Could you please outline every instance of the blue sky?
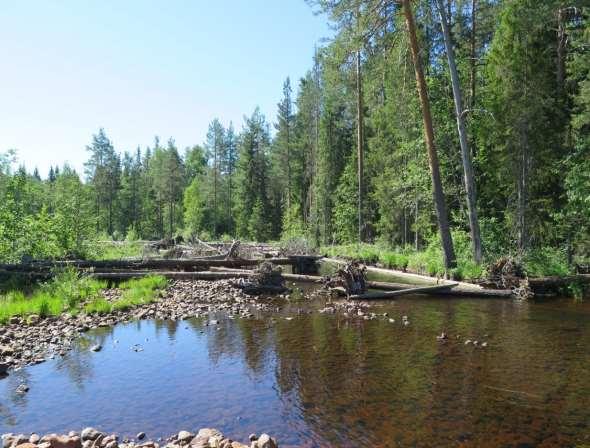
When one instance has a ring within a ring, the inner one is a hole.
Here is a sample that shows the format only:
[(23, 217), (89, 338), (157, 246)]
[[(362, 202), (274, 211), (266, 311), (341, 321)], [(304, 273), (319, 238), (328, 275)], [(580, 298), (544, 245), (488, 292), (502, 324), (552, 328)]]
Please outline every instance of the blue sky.
[(302, 0), (100, 0), (22, 0), (2, 3), (0, 18), (0, 153), (12, 148), (17, 149), (19, 161), (31, 169), (37, 166), (44, 177), (50, 165), (61, 164), (66, 161), (81, 172), (87, 156), (85, 148), (100, 126), (104, 128), (118, 150), (130, 150), (152, 144), (155, 134), (165, 141), (173, 136), (179, 148), (203, 142), (209, 122), (217, 116), (225, 125), (232, 119), (237, 129), (241, 129), (244, 114), (250, 114), (258, 104), (272, 122), (285, 78), (290, 75), (294, 89), (300, 77), (311, 67), (314, 45), (331, 34), (325, 16), (314, 16), (312, 9)]

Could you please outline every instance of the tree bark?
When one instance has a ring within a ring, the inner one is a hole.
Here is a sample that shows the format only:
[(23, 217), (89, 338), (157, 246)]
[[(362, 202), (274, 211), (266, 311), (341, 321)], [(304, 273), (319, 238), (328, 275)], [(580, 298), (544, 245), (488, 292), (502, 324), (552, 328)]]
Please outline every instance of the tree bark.
[(471, 5), (471, 23), (470, 46), (470, 101), (469, 103), (472, 110), (475, 107), (476, 89), (476, 16), (477, 2), (476, 0), (472, 0)]
[(363, 242), (363, 204), (364, 182), (363, 176), (364, 168), (363, 133), (363, 112), (362, 89), (361, 60), (361, 52), (359, 48), (356, 53), (356, 77), (357, 99), (357, 143), (358, 175), (358, 238), (359, 242)]
[(556, 68), (558, 93), (561, 95), (563, 91), (565, 75), (565, 54), (566, 44), (567, 38), (565, 28), (565, 20), (564, 15), (566, 14), (563, 8), (559, 8), (557, 14), (557, 23), (558, 27), (557, 36), (557, 66)]
[(420, 58), (419, 49), (413, 14), (409, 0), (401, 0), (404, 11), (405, 19), (410, 40), (410, 45), (415, 71), (418, 92), (421, 104), (424, 126), (424, 131), (427, 148), (433, 188), (433, 194), (439, 229), (442, 243), (444, 263), (446, 269), (449, 270), (456, 266), (456, 262), (452, 239), (449, 226), (448, 217), (440, 173), (439, 162), (434, 140), (434, 133), (430, 108), (425, 79)]
[(476, 202), (476, 191), (471, 154), (468, 144), (467, 135), (463, 114), (463, 103), (460, 84), (450, 32), (449, 25), (444, 6), (443, 0), (437, 0), (449, 68), (450, 73), (455, 106), (457, 126), (459, 136), (464, 176), (464, 180), (472, 244), (473, 256), (476, 263), (480, 264), (482, 260), (482, 251), (481, 236), (478, 218)]

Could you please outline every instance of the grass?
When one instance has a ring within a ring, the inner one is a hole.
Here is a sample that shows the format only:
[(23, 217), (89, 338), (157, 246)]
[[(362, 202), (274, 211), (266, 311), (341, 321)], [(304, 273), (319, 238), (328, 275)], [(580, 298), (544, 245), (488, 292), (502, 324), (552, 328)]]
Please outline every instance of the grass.
[(128, 258), (138, 258), (142, 256), (142, 253), (144, 244), (137, 241), (121, 241), (119, 242), (115, 241), (111, 242), (107, 241), (103, 241), (94, 243), (91, 251), (92, 255), (92, 258), (99, 260), (112, 260)]
[(113, 302), (109, 302), (103, 298), (97, 298), (89, 303), (84, 308), (84, 312), (88, 314), (96, 313), (99, 314), (106, 314), (112, 311), (125, 311), (140, 305), (151, 303), (155, 301), (159, 292), (167, 285), (167, 281), (164, 276), (149, 276), (137, 279), (129, 280), (120, 284), (119, 287), (122, 292), (120, 298)]
[(106, 282), (100, 281), (81, 275), (76, 270), (65, 270), (59, 272), (48, 282), (42, 284), (28, 295), (21, 290), (12, 290), (0, 296), (0, 324), (6, 323), (13, 316), (26, 317), (32, 315), (43, 317), (58, 315), (63, 312), (77, 313), (81, 302), (91, 300), (99, 296), (100, 290), (106, 287)]
[(107, 283), (84, 276), (73, 270), (66, 270), (56, 274), (52, 280), (43, 284), (28, 295), (19, 290), (12, 290), (0, 297), (0, 324), (6, 324), (12, 316), (26, 317), (33, 315), (44, 317), (61, 314), (63, 312), (69, 312), (75, 314), (82, 311), (87, 314), (105, 314), (115, 310), (126, 310), (139, 305), (154, 302), (160, 290), (166, 286), (167, 280), (161, 276), (152, 276), (126, 281), (119, 286), (122, 291), (121, 298), (113, 303), (108, 302), (99, 292), (107, 287)]
[(137, 279), (133, 279), (125, 282), (120, 285), (122, 292), (121, 298), (113, 303), (113, 310), (126, 310), (139, 305), (150, 303), (156, 300), (159, 291), (165, 287), (167, 283), (166, 277), (155, 275), (157, 276), (149, 276)]

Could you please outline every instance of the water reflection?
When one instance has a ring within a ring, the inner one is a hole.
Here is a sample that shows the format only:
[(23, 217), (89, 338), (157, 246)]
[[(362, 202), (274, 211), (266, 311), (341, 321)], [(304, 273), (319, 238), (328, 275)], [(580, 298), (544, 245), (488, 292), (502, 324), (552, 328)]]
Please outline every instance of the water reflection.
[[(384, 318), (373, 321), (349, 320), (337, 315), (297, 313), (298, 304), (279, 315), (244, 320), (213, 316), (220, 324), (207, 326), (207, 319), (135, 322), (97, 330), (81, 339), (78, 348), (62, 358), (14, 373), (0, 383), (0, 431), (58, 432), (93, 425), (125, 435), (146, 431), (151, 437), (207, 426), (216, 426), (237, 438), (246, 438), (250, 432), (266, 431), (280, 436), (283, 446), (572, 446), (590, 441), (590, 327), (590, 305), (584, 304), (573, 307), (560, 304), (523, 304), (498, 300), (409, 299), (379, 304), (374, 311), (396, 318), (395, 324)], [(15, 394), (16, 385), (25, 382), (32, 387), (28, 395)], [(466, 338), (490, 343), (486, 349), (463, 344)], [(100, 353), (88, 352), (89, 345), (99, 342), (104, 347)], [(442, 330), (451, 336), (444, 344), (435, 339)], [(400, 324), (401, 315), (409, 315), (411, 324), (406, 327)]]

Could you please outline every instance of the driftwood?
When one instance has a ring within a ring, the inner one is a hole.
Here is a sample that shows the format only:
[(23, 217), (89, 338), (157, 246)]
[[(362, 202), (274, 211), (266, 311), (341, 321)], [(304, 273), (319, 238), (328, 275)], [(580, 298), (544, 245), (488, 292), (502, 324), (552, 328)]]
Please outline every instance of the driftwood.
[(529, 282), (530, 286), (534, 289), (539, 288), (546, 288), (555, 287), (566, 286), (573, 283), (590, 284), (590, 274), (578, 274), (574, 275), (564, 276), (562, 277), (554, 276), (534, 278), (529, 278)]
[(104, 280), (111, 280), (118, 281), (149, 276), (152, 275), (160, 275), (169, 279), (184, 280), (219, 280), (226, 279), (247, 278), (250, 276), (234, 272), (216, 272), (208, 271), (192, 272), (170, 271), (121, 271), (119, 272), (102, 272), (88, 273), (91, 277)]
[(197, 238), (195, 238), (195, 241), (199, 244), (203, 246), (211, 251), (221, 255), (222, 253), (219, 249), (214, 247), (207, 243)]
[(136, 270), (143, 269), (182, 270), (188, 270), (202, 268), (206, 268), (210, 266), (222, 266), (229, 267), (252, 266), (257, 265), (263, 261), (268, 261), (278, 265), (292, 265), (297, 263), (296, 257), (282, 258), (272, 258), (264, 260), (256, 259), (233, 259), (231, 260), (219, 259), (215, 255), (213, 259), (208, 257), (192, 259), (165, 259), (139, 260), (135, 261), (131, 260), (114, 260), (92, 261), (82, 260), (60, 261), (43, 261), (20, 264), (1, 264), (0, 269), (8, 271), (15, 271), (24, 272), (50, 270), (50, 269), (72, 267), (83, 269), (103, 268)]
[[(508, 298), (513, 297), (513, 291), (509, 289), (495, 289), (473, 288), (465, 288), (459, 284), (453, 287), (452, 284), (450, 289), (442, 289), (437, 291), (435, 295), (446, 295), (459, 297), (504, 298)], [(394, 291), (406, 289), (410, 286), (417, 286), (401, 283), (384, 282), (374, 281), (367, 281), (367, 285), (368, 289), (386, 290)]]
[(347, 295), (356, 295), (364, 293), (366, 290), (366, 267), (358, 262), (350, 262), (338, 270), (331, 276), (326, 277), (324, 284), (324, 287), (328, 289), (343, 288)]
[(284, 284), (284, 279), (282, 275), (282, 269), (268, 262), (264, 262), (249, 274), (247, 282), (242, 277), (239, 282), (235, 285), (243, 290), (247, 294), (251, 295), (266, 294), (280, 294), (288, 291)]
[[(513, 292), (509, 289), (501, 289), (467, 288), (463, 287), (459, 284), (454, 286), (450, 284), (450, 289), (441, 289), (436, 291), (433, 295), (445, 295), (458, 297), (485, 298), (509, 298), (513, 297)], [(405, 283), (385, 282), (366, 280), (366, 288), (371, 289), (389, 291), (395, 291), (407, 289), (415, 285)], [(309, 283), (323, 284), (325, 281), (325, 277), (308, 275), (290, 274), (281, 274), (285, 280)], [(230, 272), (246, 276), (251, 274), (252, 270), (215, 267), (211, 267), (209, 271), (220, 272)], [(345, 295), (345, 289), (341, 290)]]
[(239, 251), (240, 245), (241, 244), (239, 240), (234, 240), (231, 245), (226, 255), (225, 256), (226, 259), (231, 259), (238, 258)]
[(451, 284), (445, 284), (443, 285), (429, 286), (401, 289), (403, 290), (392, 291), (370, 292), (362, 294), (352, 295), (348, 297), (351, 300), (359, 300), (382, 299), (387, 299), (401, 296), (405, 295), (420, 294), (438, 292), (442, 290), (448, 290), (454, 286)]

